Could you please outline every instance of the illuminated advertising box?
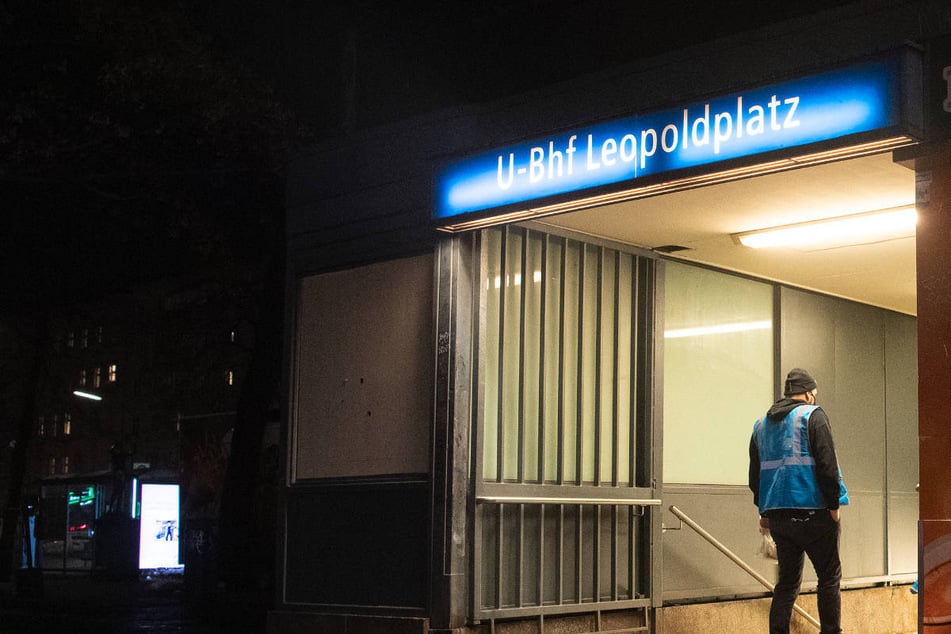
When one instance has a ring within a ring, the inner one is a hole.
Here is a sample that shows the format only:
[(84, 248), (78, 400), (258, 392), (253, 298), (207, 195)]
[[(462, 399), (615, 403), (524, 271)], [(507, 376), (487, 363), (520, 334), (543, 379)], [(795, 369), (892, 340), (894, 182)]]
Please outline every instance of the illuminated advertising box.
[(181, 567), (179, 552), (179, 484), (141, 484), (141, 496), (139, 569), (175, 568)]
[(542, 204), (576, 192), (583, 197), (591, 193), (635, 188), (641, 180), (691, 170), (714, 171), (731, 161), (812, 146), (826, 141), (878, 132), (892, 135), (902, 122), (901, 57), (895, 56), (777, 84), (755, 88), (666, 110), (601, 123), (498, 149), (454, 162), (437, 175), (434, 218), (445, 225), (457, 217), (493, 209), (505, 210)]

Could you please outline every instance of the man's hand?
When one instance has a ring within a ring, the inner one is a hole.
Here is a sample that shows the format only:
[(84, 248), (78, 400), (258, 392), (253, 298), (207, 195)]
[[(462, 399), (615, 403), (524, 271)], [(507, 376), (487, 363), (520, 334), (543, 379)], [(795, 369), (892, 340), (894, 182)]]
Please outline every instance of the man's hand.
[(759, 525), (761, 529), (769, 530), (769, 520), (766, 516), (761, 516), (759, 520)]
[(830, 509), (830, 514), (834, 522), (839, 522), (840, 519), (839, 510), (839, 509)]

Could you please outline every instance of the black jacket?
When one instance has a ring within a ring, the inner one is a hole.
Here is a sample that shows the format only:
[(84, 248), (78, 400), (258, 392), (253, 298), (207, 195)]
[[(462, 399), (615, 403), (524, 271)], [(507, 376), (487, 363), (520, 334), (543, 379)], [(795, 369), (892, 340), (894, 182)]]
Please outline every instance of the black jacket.
[[(818, 488), (826, 503), (828, 509), (839, 509), (840, 484), (839, 469), (828, 417), (821, 408), (816, 408), (807, 420), (807, 427), (809, 442), (809, 450), (815, 461), (815, 474)], [(755, 434), (751, 438), (749, 448), (749, 488), (753, 491), (754, 504), (758, 505), (759, 501), (760, 463)], [(773, 404), (766, 414), (766, 424), (781, 422), (792, 409), (805, 404), (805, 402), (788, 398), (783, 398)]]

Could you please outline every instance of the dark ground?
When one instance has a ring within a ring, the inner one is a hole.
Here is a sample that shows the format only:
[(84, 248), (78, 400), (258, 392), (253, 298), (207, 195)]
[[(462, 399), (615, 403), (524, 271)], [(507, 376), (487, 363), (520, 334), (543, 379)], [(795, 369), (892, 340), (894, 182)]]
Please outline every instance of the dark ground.
[(181, 574), (142, 575), (139, 579), (119, 580), (96, 577), (86, 573), (45, 572), (42, 577), (42, 592), (33, 591), (15, 583), (0, 583), (0, 632), (5, 633), (131, 633), (239, 634), (264, 632), (268, 597), (265, 593), (231, 593), (220, 591), (200, 599), (187, 590)]

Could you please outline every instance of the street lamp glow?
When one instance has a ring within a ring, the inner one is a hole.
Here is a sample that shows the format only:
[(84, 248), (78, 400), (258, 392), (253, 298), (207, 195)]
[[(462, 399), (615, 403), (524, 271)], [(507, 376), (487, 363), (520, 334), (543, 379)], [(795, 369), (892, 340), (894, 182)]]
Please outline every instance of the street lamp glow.
[(92, 393), (76, 390), (73, 393), (74, 395), (79, 397), (97, 401), (101, 401), (102, 397), (98, 395)]

